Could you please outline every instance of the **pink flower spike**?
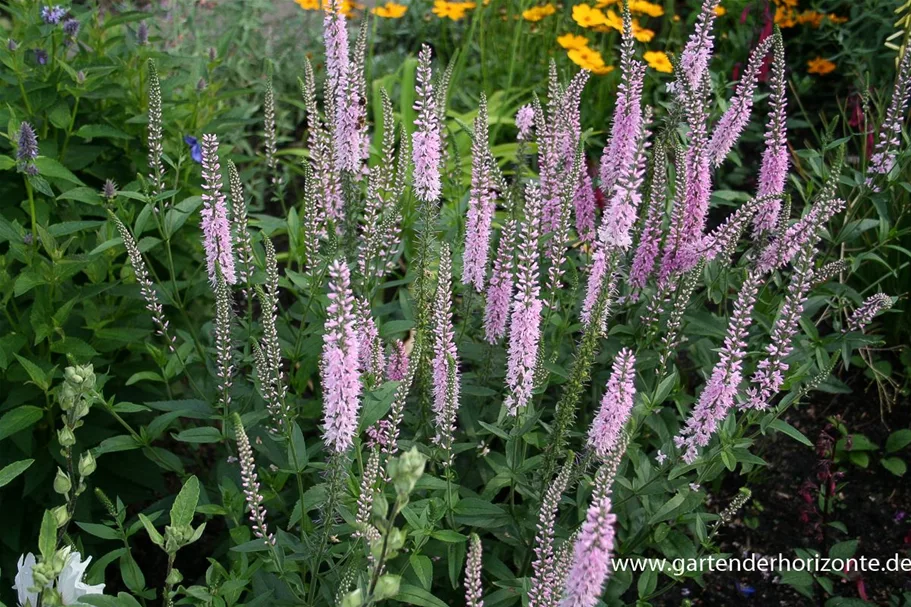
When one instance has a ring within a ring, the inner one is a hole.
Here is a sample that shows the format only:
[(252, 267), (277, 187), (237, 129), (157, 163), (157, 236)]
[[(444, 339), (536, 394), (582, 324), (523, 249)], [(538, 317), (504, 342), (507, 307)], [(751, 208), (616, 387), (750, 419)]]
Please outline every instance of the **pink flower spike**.
[(506, 333), (510, 304), (512, 298), (514, 282), (514, 264), (516, 229), (516, 221), (511, 219), (503, 227), (494, 263), (492, 276), (487, 291), (487, 305), (485, 311), (485, 340), (491, 344), (496, 344)]
[(611, 553), (614, 547), (615, 525), (616, 517), (611, 511), (610, 497), (606, 495), (595, 499), (589, 508), (579, 536), (575, 542), (573, 550), (573, 560), (566, 581), (564, 595), (560, 607), (593, 607), (597, 604), (610, 572)]
[(412, 155), (414, 166), (413, 180), (416, 197), (423, 202), (432, 202), (438, 199), (441, 193), (440, 167), (442, 159), (442, 140), (440, 115), (437, 110), (435, 94), (432, 83), (431, 60), (431, 48), (425, 44), (419, 53), (419, 62), (417, 72), (417, 97), (414, 107), (418, 114), (415, 123), (416, 129), (412, 135)]
[(222, 190), (223, 184), (218, 154), (218, 137), (214, 134), (204, 134), (202, 148), (202, 175), (203, 179), (202, 190), (203, 209), (200, 211), (209, 279), (212, 285), (216, 284), (218, 270), (223, 274), (226, 284), (236, 284), (236, 277), (232, 243), (232, 233), (225, 196)]
[(634, 383), (635, 375), (635, 357), (631, 350), (625, 348), (619, 352), (614, 362), (612, 372), (597, 414), (590, 429), (588, 437), (588, 446), (592, 448), (598, 457), (603, 459), (609, 456), (616, 446), (625, 425), (632, 411), (636, 391)]
[(321, 373), (324, 395), (324, 441), (331, 451), (339, 454), (351, 448), (356, 431), (360, 406), (359, 341), (356, 329), (355, 302), (350, 283), (350, 271), (347, 265), (336, 259), (329, 266), (329, 300), (321, 364)]
[(471, 188), (468, 206), (463, 262), (462, 283), (468, 285), (472, 285), (479, 292), (483, 291), (489, 256), (491, 223), (495, 208), (488, 142), (488, 123), (486, 98), (482, 94), (478, 115), (475, 121), (474, 138), (472, 145), (472, 165)]
[(543, 303), (540, 297), (538, 255), (538, 243), (541, 218), (541, 193), (535, 185), (529, 184), (526, 191), (525, 220), (518, 252), (517, 290), (512, 307), (506, 383), (510, 391), (504, 403), (510, 415), (516, 416), (519, 409), (529, 403), (534, 385), (534, 376), (537, 363)]

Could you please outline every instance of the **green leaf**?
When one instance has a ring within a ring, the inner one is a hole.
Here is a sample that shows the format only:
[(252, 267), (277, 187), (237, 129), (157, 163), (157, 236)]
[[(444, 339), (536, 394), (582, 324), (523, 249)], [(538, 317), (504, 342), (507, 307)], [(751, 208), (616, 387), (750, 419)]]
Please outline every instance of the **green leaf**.
[(462, 543), (468, 540), (467, 536), (461, 534), (452, 530), (443, 529), (432, 532), (431, 536), (435, 539), (448, 543)]
[(171, 435), (177, 440), (182, 442), (202, 444), (203, 443), (217, 443), (221, 442), (223, 438), (220, 431), (213, 427), (199, 427), (192, 428), (182, 431), (175, 435)]
[[(905, 475), (907, 471), (907, 465), (903, 460), (897, 457), (888, 457), (881, 460), (881, 465), (895, 475), (900, 477)], [(2, 475), (1, 471), (0, 475)]]
[(16, 166), (16, 161), (12, 158), (8, 156), (4, 155), (0, 155), (0, 171), (7, 170), (15, 166)]
[(170, 512), (171, 525), (177, 527), (191, 525), (196, 507), (198, 502), (200, 489), (197, 477), (195, 475), (188, 478), (175, 500)]
[(301, 430), (298, 424), (294, 423), (292, 430), (291, 442), (288, 446), (288, 451), (287, 455), (290, 469), (295, 472), (300, 472), (304, 470), (308, 463), (308, 456), (305, 439)]
[(30, 467), (35, 460), (33, 459), (27, 459), (14, 462), (0, 469), (0, 488), (8, 484)]
[(649, 526), (668, 519), (673, 518), (675, 510), (681, 506), (685, 500), (685, 494), (681, 492), (675, 495), (665, 503), (653, 514), (649, 520)]
[(43, 412), (40, 408), (28, 405), (24, 405), (8, 412), (0, 419), (0, 441), (31, 426), (43, 417)]
[(88, 140), (96, 137), (112, 139), (131, 139), (130, 135), (118, 129), (111, 126), (99, 124), (82, 125), (75, 134), (79, 137)]
[(77, 176), (55, 159), (42, 156), (40, 156), (33, 161), (39, 170), (39, 174), (43, 177), (57, 179), (78, 185), (83, 186), (85, 185)]
[(902, 429), (890, 434), (886, 441), (885, 448), (887, 453), (893, 453), (903, 448), (911, 443), (911, 429)]
[(76, 522), (76, 525), (89, 534), (96, 537), (107, 540), (116, 540), (120, 539), (119, 533), (114, 529), (105, 525), (94, 523), (88, 523)]
[(812, 448), (813, 443), (801, 432), (786, 422), (780, 419), (776, 419), (769, 424), (769, 426), (803, 444)]
[(401, 602), (422, 607), (449, 607), (441, 600), (422, 588), (407, 584), (401, 584), (398, 594), (393, 598)]
[(829, 551), (829, 558), (836, 559), (848, 559), (854, 556), (857, 550), (859, 540), (856, 539), (845, 541), (835, 544)]
[(45, 510), (43, 516), (40, 528), (38, 544), (40, 553), (43, 560), (49, 560), (53, 555), (56, 549), (57, 539), (57, 530), (56, 519), (50, 510)]
[(422, 555), (412, 554), (409, 559), (412, 568), (421, 584), (425, 590), (431, 590), (433, 575), (433, 565), (430, 558)]
[(647, 597), (656, 589), (658, 578), (657, 572), (652, 569), (646, 569), (640, 576), (637, 585), (638, 596), (641, 600)]
[(466, 498), (459, 501), (453, 509), (456, 521), (462, 524), (487, 529), (501, 527), (507, 525), (511, 522), (510, 516), (500, 507), (485, 500), (477, 498)]
[(154, 526), (151, 520), (147, 516), (139, 512), (138, 517), (153, 543), (163, 548), (164, 540), (162, 536)]
[(44, 371), (33, 362), (15, 353), (16, 358), (26, 371), (34, 384), (39, 387), (42, 391), (47, 392), (50, 387), (50, 379)]

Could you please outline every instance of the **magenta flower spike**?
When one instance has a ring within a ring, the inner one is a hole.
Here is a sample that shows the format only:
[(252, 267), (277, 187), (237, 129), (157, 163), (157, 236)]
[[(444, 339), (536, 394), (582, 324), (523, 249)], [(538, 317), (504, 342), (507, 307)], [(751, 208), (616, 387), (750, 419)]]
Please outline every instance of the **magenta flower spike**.
[(633, 408), (636, 390), (634, 385), (635, 375), (635, 356), (631, 350), (625, 348), (618, 353), (614, 361), (611, 374), (597, 414), (590, 429), (587, 443), (599, 458), (604, 459), (608, 457), (617, 445), (624, 427), (629, 418)]
[(235, 265), (232, 247), (232, 233), (225, 196), (222, 190), (223, 184), (218, 154), (218, 137), (213, 134), (204, 134), (203, 139), (202, 152), (203, 208), (200, 212), (204, 246), (206, 254), (208, 275), (212, 286), (216, 284), (218, 270), (223, 274), (226, 283), (232, 285), (236, 283)]
[[(437, 287), (434, 300), (433, 319), (433, 355), (431, 363), (433, 378), (433, 402), (432, 406), (435, 416), (436, 434), (434, 438), (435, 443), (450, 450), (454, 431), (459, 400), (460, 382), (458, 367), (459, 363), (452, 317), (452, 269), (450, 248), (446, 242), (441, 247)], [(455, 378), (454, 385), (451, 385), (451, 376), (454, 372)]]
[(359, 337), (356, 328), (355, 299), (351, 289), (350, 272), (347, 264), (335, 259), (328, 268), (329, 284), (329, 300), (321, 364), (321, 373), (324, 395), (324, 440), (328, 448), (335, 453), (345, 452), (352, 446), (358, 422), (361, 386), (359, 370)]
[(579, 183), (574, 197), (575, 223), (578, 236), (584, 242), (590, 244), (594, 241), (596, 220), (596, 202), (593, 182), (587, 168), (582, 166)]
[[(777, 34), (774, 38), (771, 83), (771, 107), (768, 128), (765, 138), (766, 147), (763, 154), (759, 178), (757, 197), (782, 194), (785, 188), (789, 165), (787, 138), (786, 111), (787, 107), (784, 44)], [(781, 209), (781, 200), (777, 198), (762, 203), (757, 210), (754, 222), (756, 233), (771, 231), (777, 225)]]

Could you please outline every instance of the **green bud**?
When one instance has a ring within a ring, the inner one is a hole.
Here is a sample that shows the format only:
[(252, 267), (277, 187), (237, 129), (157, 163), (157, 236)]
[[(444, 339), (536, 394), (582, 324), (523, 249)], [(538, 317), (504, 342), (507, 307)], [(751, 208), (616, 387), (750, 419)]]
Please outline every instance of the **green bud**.
[(55, 519), (58, 528), (62, 527), (69, 521), (70, 517), (69, 513), (65, 505), (62, 505), (55, 508), (51, 511)]
[(63, 447), (70, 447), (74, 445), (76, 441), (75, 435), (72, 431), (68, 426), (65, 426), (58, 431), (58, 440), (59, 444)]
[(400, 587), (400, 576), (391, 574), (382, 575), (378, 580), (374, 592), (374, 598), (379, 601), (391, 598), (397, 595)]
[(74, 405), (78, 396), (75, 389), (69, 383), (65, 383), (59, 390), (59, 399), (60, 405), (63, 411), (69, 411)]
[(384, 528), (387, 514), (388, 514), (388, 502), (382, 493), (376, 493), (372, 506), (372, 519), (375, 526)]
[(343, 596), (340, 607), (360, 607), (363, 603), (363, 598), (361, 589), (357, 589)]
[(166, 583), (172, 586), (175, 586), (183, 581), (183, 577), (177, 568), (172, 568), (169, 574), (166, 579)]
[(65, 495), (71, 490), (72, 486), (71, 480), (67, 474), (62, 469), (58, 467), (58, 471), (53, 482), (53, 488), (58, 494)]
[(92, 451), (84, 451), (80, 457), (78, 465), (78, 472), (83, 477), (88, 477), (96, 470), (97, 466), (96, 461), (91, 452)]
[(416, 447), (412, 447), (412, 449), (399, 457), (391, 460), (388, 465), (388, 472), (400, 497), (407, 497), (413, 489), (415, 485), (423, 473), (426, 461), (426, 457), (418, 451)]
[(82, 384), (84, 380), (83, 376), (79, 373), (79, 369), (75, 367), (70, 366), (65, 368), (64, 373), (66, 381), (77, 386)]
[(390, 551), (396, 551), (400, 549), (404, 546), (406, 538), (405, 532), (398, 528), (393, 527), (389, 532), (389, 537), (387, 547)]

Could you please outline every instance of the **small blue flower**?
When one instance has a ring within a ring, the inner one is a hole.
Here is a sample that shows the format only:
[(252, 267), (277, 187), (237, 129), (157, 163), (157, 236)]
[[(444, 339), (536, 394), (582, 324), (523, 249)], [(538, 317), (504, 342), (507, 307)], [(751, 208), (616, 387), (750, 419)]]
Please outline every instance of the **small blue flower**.
[(746, 584), (742, 584), (738, 581), (735, 581), (735, 585), (738, 592), (742, 595), (746, 597), (752, 596), (755, 592), (755, 588)]
[(42, 49), (34, 49), (35, 57), (36, 62), (40, 65), (46, 65), (48, 61), (48, 56), (47, 52)]
[(196, 138), (188, 135), (183, 138), (185, 142), (190, 148), (191, 157), (195, 162), (200, 163), (202, 162), (202, 157), (201, 146)]
[(44, 6), (41, 10), (41, 17), (45, 23), (55, 25), (61, 22), (67, 13), (67, 9), (59, 5), (53, 6)]

